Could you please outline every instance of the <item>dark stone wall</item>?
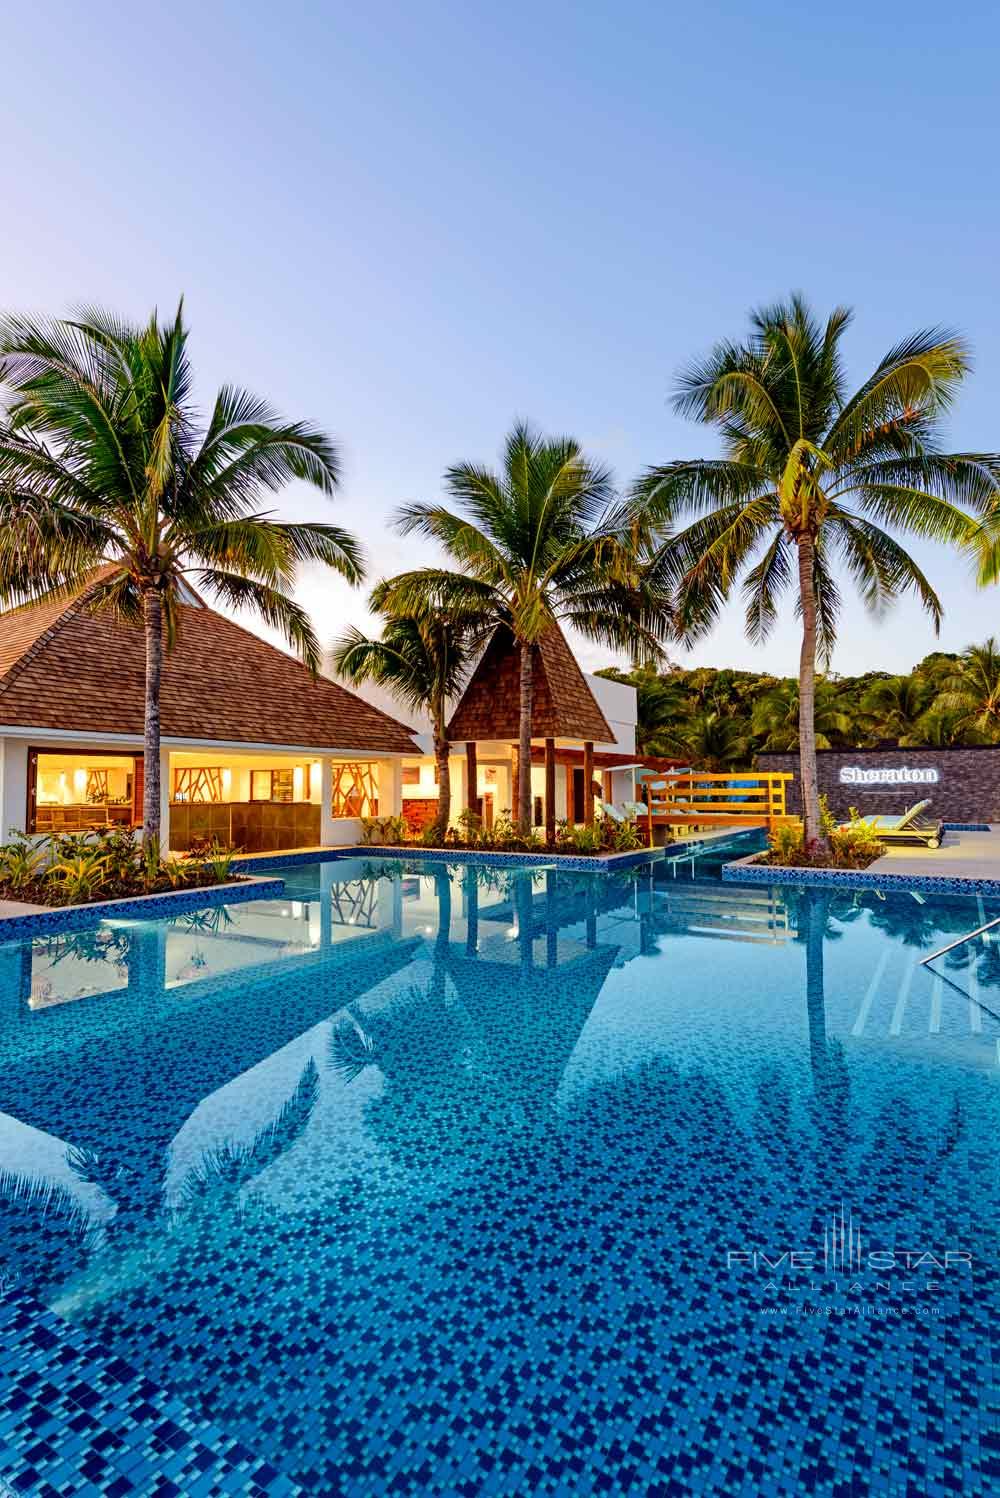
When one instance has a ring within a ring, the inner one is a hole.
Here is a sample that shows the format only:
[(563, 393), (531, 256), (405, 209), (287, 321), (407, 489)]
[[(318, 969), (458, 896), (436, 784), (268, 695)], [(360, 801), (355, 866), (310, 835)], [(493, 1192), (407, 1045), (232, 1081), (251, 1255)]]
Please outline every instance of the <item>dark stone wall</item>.
[[(827, 795), (833, 814), (845, 820), (852, 805), (863, 814), (896, 815), (918, 800), (931, 799), (925, 815), (949, 822), (1000, 821), (1000, 746), (976, 748), (932, 749), (840, 750), (820, 751), (817, 756), (820, 792)], [(842, 784), (840, 769), (855, 767), (866, 770), (909, 768), (937, 770), (938, 779), (936, 784)], [(757, 763), (762, 771), (792, 771), (796, 778), (787, 787), (788, 812), (801, 814), (797, 754), (760, 753)]]

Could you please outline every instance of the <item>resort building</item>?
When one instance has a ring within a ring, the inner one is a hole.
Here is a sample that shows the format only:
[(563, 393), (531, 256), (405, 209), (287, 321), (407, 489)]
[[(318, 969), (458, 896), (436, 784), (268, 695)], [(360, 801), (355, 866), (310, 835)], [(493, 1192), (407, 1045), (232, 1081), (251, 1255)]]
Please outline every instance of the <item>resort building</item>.
[[(646, 758), (636, 753), (637, 693), (631, 686), (582, 672), (557, 624), (552, 626), (537, 647), (534, 661), (531, 782), (534, 824), (545, 826), (547, 757), (553, 782), (554, 819), (584, 822), (601, 800), (614, 803), (636, 798), (636, 773), (673, 763)], [(519, 651), (511, 633), (502, 627), (496, 630), (451, 714), (448, 730), (453, 749), (450, 762), (453, 821), (470, 803), (470, 788), (485, 825), (517, 806), (519, 713)], [(402, 812), (409, 826), (417, 831), (436, 817), (438, 796), (430, 719), (408, 712), (424, 755), (403, 767)], [(367, 684), (357, 689), (373, 704), (392, 714), (403, 710), (386, 690)]]
[[(179, 853), (217, 839), (251, 852), (358, 842), (362, 815), (399, 812), (404, 764), (414, 762), (419, 749), (405, 725), (324, 676), (314, 677), (302, 663), (217, 612), (190, 590), (180, 605), (176, 643), (165, 654), (161, 692), (161, 840), (165, 849)], [(88, 608), (86, 589), (76, 597), (0, 615), (0, 842), (17, 829), (33, 832), (75, 831), (142, 821), (145, 650), (142, 629)]]

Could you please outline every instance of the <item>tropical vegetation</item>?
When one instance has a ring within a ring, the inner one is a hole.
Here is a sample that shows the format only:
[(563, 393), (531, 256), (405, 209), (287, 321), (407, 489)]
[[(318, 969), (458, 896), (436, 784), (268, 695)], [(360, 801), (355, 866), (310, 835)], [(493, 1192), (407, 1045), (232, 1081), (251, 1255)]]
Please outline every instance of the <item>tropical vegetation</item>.
[(160, 684), (164, 653), (177, 629), (187, 580), (205, 588), (233, 609), (249, 609), (281, 632), (314, 671), (321, 651), (307, 614), (288, 594), (300, 563), (318, 561), (356, 583), (363, 576), (360, 551), (352, 535), (329, 523), (284, 523), (260, 507), (265, 498), (297, 478), (332, 496), (340, 478), (337, 451), (329, 437), (309, 423), (284, 421), (267, 403), (232, 385), (220, 389), (203, 430), (196, 412), (182, 307), (172, 319), (134, 326), (100, 310), (86, 310), (76, 319), (44, 320), (11, 315), (0, 323), (0, 388), (6, 409), (0, 428), (0, 609), (88, 589), (89, 606), (143, 626), (146, 646), (143, 831), (146, 842), (158, 841), (160, 813)]
[(488, 825), (472, 808), (466, 808), (441, 835), (436, 821), (417, 833), (410, 828), (403, 817), (390, 816), (362, 818), (362, 842), (368, 846), (439, 848), (469, 851), (542, 852), (549, 854), (594, 855), (631, 851), (643, 846), (643, 834), (633, 819), (616, 820), (605, 816), (598, 817), (591, 826), (561, 820), (556, 823), (555, 841), (548, 841), (533, 827), (526, 835), (508, 813), (501, 813)]
[[(750, 335), (740, 342), (724, 341), (681, 373), (674, 398), (675, 411), (716, 429), (723, 449), (720, 457), (675, 460), (646, 470), (633, 489), (636, 515), (659, 543), (654, 565), (674, 584), (676, 635), (689, 639), (708, 633), (737, 583), (742, 581), (747, 633), (754, 643), (765, 643), (776, 624), (781, 596), (791, 591), (801, 620), (798, 733), (806, 842), (822, 841), (817, 785), (816, 666), (830, 661), (842, 605), (835, 569), (843, 569), (872, 615), (880, 615), (904, 592), (913, 592), (937, 627), (941, 602), (918, 564), (892, 532), (980, 550), (983, 581), (1000, 574), (1000, 541), (984, 552), (984, 529), (976, 520), (997, 510), (999, 461), (991, 454), (941, 452), (941, 422), (969, 368), (969, 352), (961, 338), (938, 329), (916, 332), (895, 345), (853, 393), (848, 390), (841, 345), (852, 314), (839, 307), (822, 323), (798, 295), (788, 301), (752, 313)], [(784, 734), (789, 716), (775, 710), (769, 731)]]
[(471, 662), (471, 653), (478, 641), (477, 614), (466, 620), (458, 610), (447, 611), (428, 602), (407, 614), (393, 614), (385, 608), (385, 596), (391, 586), (381, 582), (372, 592), (371, 607), (385, 616), (381, 637), (371, 639), (355, 628), (349, 628), (333, 647), (332, 662), (336, 673), (353, 685), (371, 681), (390, 691), (406, 708), (427, 713), (431, 722), (438, 791), (437, 813), (431, 829), (437, 840), (442, 840), (452, 815), (447, 724), (450, 702), (462, 686)]
[(437, 541), (452, 567), (427, 567), (402, 574), (382, 585), (382, 607), (398, 615), (430, 608), (469, 619), (477, 616), (484, 628), (501, 625), (511, 630), (520, 650), (519, 733), (519, 794), (515, 815), (522, 837), (531, 832), (530, 762), (535, 646), (555, 620), (565, 621), (592, 640), (639, 655), (657, 658), (671, 618), (667, 599), (656, 586), (656, 572), (646, 566), (642, 533), (616, 496), (610, 470), (588, 458), (573, 437), (547, 438), (521, 422), (507, 436), (498, 473), (473, 463), (460, 463), (446, 470), (445, 489), (458, 508), (415, 502), (399, 510), (399, 530)]
[[(817, 748), (929, 748), (1000, 743), (1000, 645), (992, 637), (959, 653), (932, 652), (905, 674), (874, 670), (855, 676), (831, 673), (816, 680)], [(794, 749), (797, 728), (798, 680), (729, 669), (640, 666), (628, 671), (610, 667), (598, 674), (633, 685), (637, 691), (639, 748), (643, 753), (677, 758), (699, 769), (717, 771), (752, 767), (758, 753)]]
[(134, 829), (125, 827), (84, 833), (35, 836), (16, 833), (9, 842), (0, 846), (0, 898), (48, 906), (76, 905), (171, 891), (200, 888), (231, 882), (239, 878), (233, 868), (234, 849), (216, 843), (184, 859), (161, 860), (155, 841), (140, 847)]

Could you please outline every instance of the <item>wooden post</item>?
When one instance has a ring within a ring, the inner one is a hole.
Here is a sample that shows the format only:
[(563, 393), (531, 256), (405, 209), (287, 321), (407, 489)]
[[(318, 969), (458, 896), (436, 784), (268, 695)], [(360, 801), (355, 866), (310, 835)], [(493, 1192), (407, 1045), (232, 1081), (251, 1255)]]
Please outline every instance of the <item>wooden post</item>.
[(512, 802), (511, 814), (513, 821), (517, 821), (517, 808), (519, 804), (519, 789), (520, 777), (519, 750), (517, 745), (512, 745), (511, 776)]
[(606, 803), (611, 804), (613, 800), (613, 785), (611, 772), (605, 771), (602, 778), (603, 784), (603, 798)]
[(555, 797), (556, 771), (555, 738), (546, 737), (544, 747), (545, 787), (545, 830), (547, 843), (555, 843), (556, 814)]
[(478, 794), (478, 778), (477, 745), (475, 741), (466, 741), (467, 776), (467, 809), (476, 814), (480, 814), (480, 806)]
[(594, 747), (592, 741), (585, 741), (584, 746), (584, 822), (588, 827), (594, 825), (594, 803), (593, 786), (594, 764), (593, 759)]

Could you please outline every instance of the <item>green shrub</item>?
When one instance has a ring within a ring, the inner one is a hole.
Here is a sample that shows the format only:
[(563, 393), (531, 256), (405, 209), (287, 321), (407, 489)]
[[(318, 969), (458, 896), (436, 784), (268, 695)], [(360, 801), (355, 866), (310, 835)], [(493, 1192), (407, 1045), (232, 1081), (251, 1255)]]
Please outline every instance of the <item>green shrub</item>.
[(0, 847), (0, 885), (5, 886), (15, 892), (23, 892), (42, 875), (47, 863), (46, 844), (33, 842), (26, 834), (15, 832), (11, 843)]
[(363, 844), (393, 846), (405, 843), (407, 835), (407, 824), (402, 816), (361, 817)]
[(61, 899), (70, 904), (96, 900), (109, 889), (110, 883), (106, 857), (95, 847), (84, 853), (71, 855), (52, 864), (46, 873), (46, 882), (51, 884)]

